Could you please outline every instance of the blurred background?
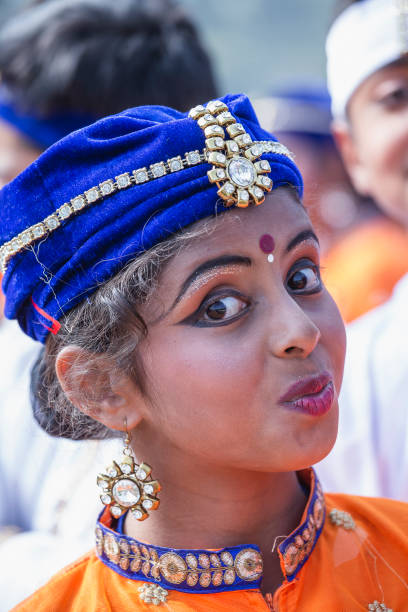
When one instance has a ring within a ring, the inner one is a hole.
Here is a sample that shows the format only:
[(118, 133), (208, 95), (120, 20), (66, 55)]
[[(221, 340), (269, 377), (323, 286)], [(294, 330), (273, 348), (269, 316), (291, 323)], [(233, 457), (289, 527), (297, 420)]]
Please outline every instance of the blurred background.
[[(325, 74), (324, 40), (330, 22), (335, 0), (250, 0), (181, 0), (180, 4), (184, 5), (199, 28), (203, 41), (213, 61), (220, 94), (243, 91), (257, 96), (267, 94), (277, 86), (281, 87), (299, 78), (303, 79), (322, 80)], [(25, 0), (0, 0), (0, 23), (19, 8), (30, 3)], [(247, 32), (241, 27), (244, 23), (248, 24)]]

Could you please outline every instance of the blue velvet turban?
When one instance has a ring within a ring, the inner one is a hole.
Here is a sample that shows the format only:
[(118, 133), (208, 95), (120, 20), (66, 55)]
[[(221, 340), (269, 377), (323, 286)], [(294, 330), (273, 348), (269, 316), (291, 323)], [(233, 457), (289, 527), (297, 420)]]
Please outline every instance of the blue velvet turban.
[(53, 144), (68, 134), (87, 125), (94, 122), (96, 118), (86, 114), (69, 112), (63, 113), (57, 113), (42, 117), (37, 113), (24, 110), (20, 108), (13, 102), (12, 98), (6, 89), (3, 86), (0, 90), (0, 118), (11, 125), (26, 138), (35, 144), (38, 148), (45, 149)]
[[(24, 248), (9, 258), (2, 285), (6, 298), (5, 314), (9, 318), (17, 318), (23, 330), (34, 339), (44, 342), (49, 332), (57, 332), (61, 317), (119, 271), (128, 261), (182, 228), (222, 210), (230, 210), (221, 206), (217, 185), (210, 183), (207, 173), (212, 165), (204, 161), (176, 172), (168, 172), (159, 178), (124, 188), (104, 197), (102, 189), (99, 199), (74, 212), (53, 231), (47, 233), (28, 248)], [(0, 246), (34, 225), (41, 222), (67, 202), (90, 189), (122, 174), (197, 150), (202, 151), (205, 144), (204, 132), (196, 122), (186, 114), (165, 107), (148, 106), (130, 109), (119, 114), (107, 117), (69, 135), (52, 146), (21, 174), (0, 191), (0, 205), (2, 220), (0, 227)], [(235, 119), (239, 121), (254, 141), (276, 142), (274, 138), (260, 127), (253, 109), (245, 95), (228, 95), (222, 99)], [(271, 171), (268, 175), (273, 181), (273, 188), (287, 184), (294, 185), (302, 194), (302, 178), (294, 162), (287, 156), (266, 151), (259, 159), (269, 161)]]

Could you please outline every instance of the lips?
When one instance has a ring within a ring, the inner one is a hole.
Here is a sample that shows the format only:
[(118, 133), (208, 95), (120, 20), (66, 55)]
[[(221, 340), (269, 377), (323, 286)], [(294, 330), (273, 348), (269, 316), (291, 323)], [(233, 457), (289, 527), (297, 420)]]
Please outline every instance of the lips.
[(295, 409), (313, 416), (320, 416), (327, 413), (331, 408), (334, 398), (334, 387), (331, 375), (327, 371), (316, 376), (309, 377), (299, 381), (291, 386), (284, 395), (279, 398), (279, 403), (286, 407)]

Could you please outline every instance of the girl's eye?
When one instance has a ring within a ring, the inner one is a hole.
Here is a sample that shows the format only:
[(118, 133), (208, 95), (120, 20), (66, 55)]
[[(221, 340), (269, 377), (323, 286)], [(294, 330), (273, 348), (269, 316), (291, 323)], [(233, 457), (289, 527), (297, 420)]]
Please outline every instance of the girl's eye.
[(205, 307), (203, 319), (205, 321), (223, 321), (231, 319), (238, 315), (243, 310), (247, 308), (248, 304), (244, 300), (237, 297), (230, 296), (226, 297), (219, 297), (214, 301)]
[(293, 272), (289, 277), (287, 281), (287, 285), (292, 292), (307, 294), (316, 293), (320, 291), (322, 287), (322, 285), (319, 268), (315, 265), (309, 264), (308, 266), (304, 265)]

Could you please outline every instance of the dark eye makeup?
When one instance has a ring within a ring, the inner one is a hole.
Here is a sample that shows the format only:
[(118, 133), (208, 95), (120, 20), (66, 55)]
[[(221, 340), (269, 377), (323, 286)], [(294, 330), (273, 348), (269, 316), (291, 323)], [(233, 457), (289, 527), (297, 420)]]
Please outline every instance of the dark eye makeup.
[[(229, 325), (246, 315), (253, 307), (255, 303), (251, 298), (232, 288), (216, 288), (208, 294), (194, 313), (179, 323), (193, 325), (199, 327), (211, 327)], [(291, 268), (286, 278), (286, 288), (292, 295), (307, 296), (319, 293), (322, 289), (322, 283), (319, 266), (307, 257), (297, 261)]]
[(305, 258), (297, 261), (290, 271), (287, 277), (286, 282), (288, 288), (293, 294), (311, 295), (320, 292), (322, 289), (322, 283), (320, 271), (320, 267), (309, 259)]

